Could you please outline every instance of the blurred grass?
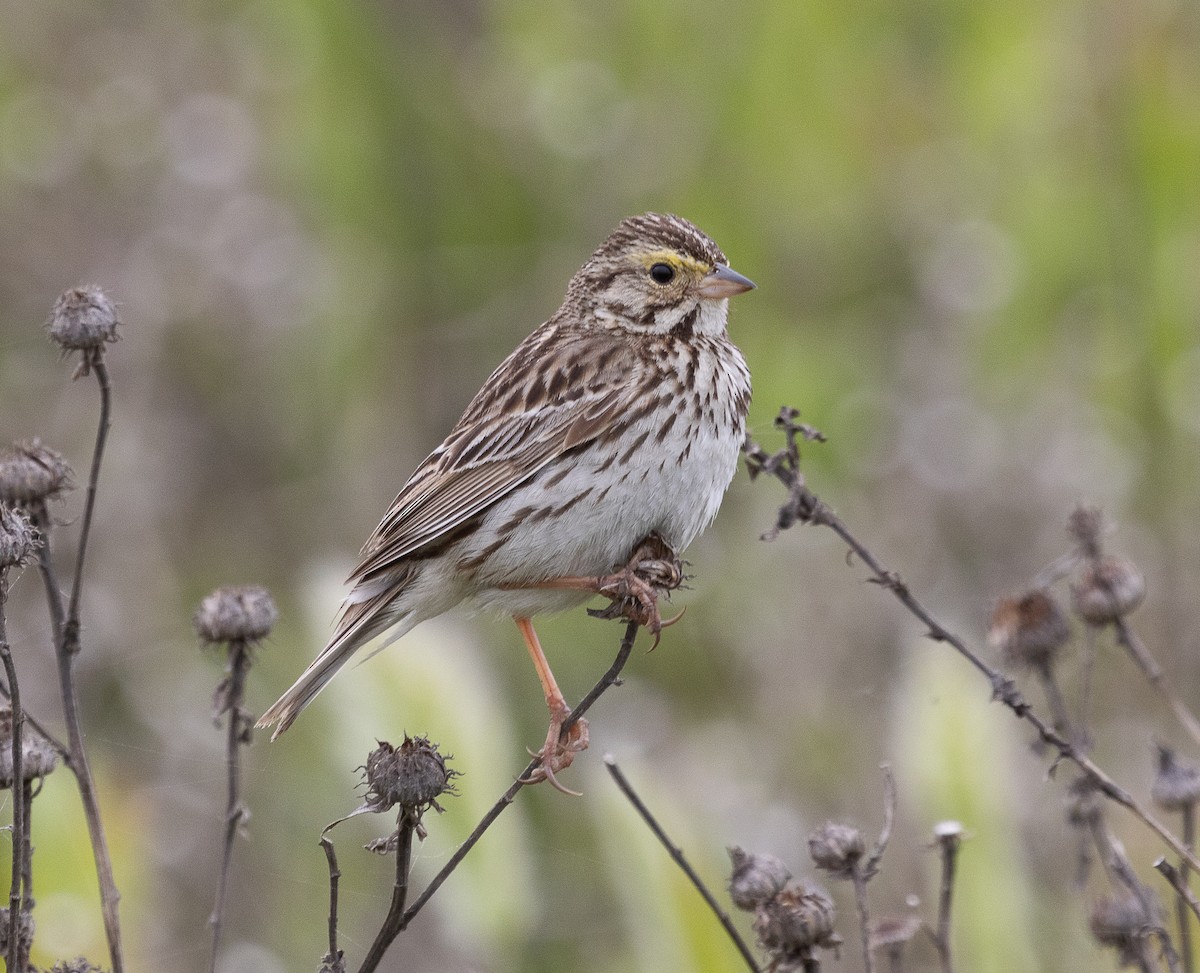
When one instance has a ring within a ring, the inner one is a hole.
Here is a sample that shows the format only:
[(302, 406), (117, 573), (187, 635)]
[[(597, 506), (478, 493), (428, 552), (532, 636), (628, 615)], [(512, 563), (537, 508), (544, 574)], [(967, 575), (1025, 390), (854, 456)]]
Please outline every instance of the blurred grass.
[[(119, 410), (101, 497), (81, 672), (134, 956), (197, 969), (204, 961), (220, 812), (220, 743), (205, 710), (218, 669), (195, 654), (188, 618), (201, 596), (221, 582), (265, 582), (285, 614), (250, 683), (256, 706), (268, 703), (320, 645), (353, 554), (415, 463), (437, 442), (494, 364), (557, 305), (568, 277), (621, 216), (649, 208), (683, 212), (709, 231), (760, 290), (735, 302), (731, 327), (755, 374), (752, 428), (765, 441), (780, 403), (796, 404), (832, 441), (805, 453), (809, 480), (916, 586), (978, 638), (990, 599), (1023, 583), (1065, 546), (1060, 524), (1081, 494), (1104, 501), (1151, 582), (1139, 623), (1188, 699), (1200, 692), (1192, 607), (1200, 554), (1194, 491), (1200, 467), (1200, 193), (1200, 17), (1184, 3), (750, 2), (287, 2), (79, 5), (0, 3), (0, 439), (39, 435), (86, 467), (94, 390), (73, 387), (38, 328), (62, 287), (96, 279), (122, 303), (125, 339), (110, 352)], [(596, 710), (583, 802), (525, 793), (397, 948), (394, 969), (577, 970), (728, 967), (712, 925), (593, 771), (604, 746), (656, 778), (652, 793), (676, 818), (691, 853), (719, 875), (722, 846), (736, 841), (780, 854), (801, 871), (806, 830), (830, 814), (877, 821), (879, 761), (895, 760), (907, 814), (878, 890), (895, 912), (910, 892), (931, 903), (935, 867), (920, 847), (933, 820), (958, 815), (975, 837), (964, 848), (956, 935), (978, 970), (1007, 957), (1062, 970), (1094, 969), (1056, 787), (1039, 788), (1034, 807), (1013, 808), (1000, 795), (1039, 768), (941, 648), (912, 648), (913, 627), (846, 566), (837, 545), (806, 531), (760, 546), (776, 496), (739, 479), (714, 530), (695, 546), (688, 615)], [(354, 771), (378, 737), (429, 732), (469, 773), (418, 857), (430, 872), (519, 767), (545, 716), (512, 626), (484, 620), (425, 628), (338, 681), (281, 743), (251, 751), (247, 797), (255, 815), (234, 860), (229, 962), (312, 967), (323, 948), (325, 867), (315, 843), (319, 828), (354, 805)], [(57, 775), (36, 808), (40, 922), (63, 933), (61, 955), (96, 950), (94, 926), (73, 916), (91, 889), (65, 775)], [(1149, 786), (1148, 737), (1172, 730), (1111, 654), (1099, 674), (1100, 752), (1135, 791)], [(543, 625), (553, 665), (576, 698), (615, 653), (617, 633), (576, 613)], [(10, 628), (33, 703), (54, 723), (52, 682), (32, 576), (16, 594)], [(385, 902), (389, 868), (344, 846), (347, 949), (359, 956)], [(894, 734), (896, 719), (933, 696), (943, 703)], [(63, 506), (60, 553), (67, 554), (79, 497)], [(1038, 868), (1010, 867), (1023, 840), (1040, 848)], [(1122, 836), (1144, 860), (1154, 847), (1132, 832)]]

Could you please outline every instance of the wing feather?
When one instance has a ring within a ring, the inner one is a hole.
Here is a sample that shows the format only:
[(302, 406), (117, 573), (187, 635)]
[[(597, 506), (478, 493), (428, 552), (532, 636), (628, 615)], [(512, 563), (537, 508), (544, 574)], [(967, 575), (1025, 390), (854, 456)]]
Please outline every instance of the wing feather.
[[(628, 412), (641, 365), (620, 336), (594, 332), (582, 334), (549, 325), (529, 337), (493, 373), (444, 442), (415, 471), (363, 549), (361, 559), (350, 580), (357, 584), (394, 569), (400, 560), (446, 537), (514, 490), (557, 457), (596, 438)], [(598, 354), (597, 343), (603, 343), (605, 354)]]

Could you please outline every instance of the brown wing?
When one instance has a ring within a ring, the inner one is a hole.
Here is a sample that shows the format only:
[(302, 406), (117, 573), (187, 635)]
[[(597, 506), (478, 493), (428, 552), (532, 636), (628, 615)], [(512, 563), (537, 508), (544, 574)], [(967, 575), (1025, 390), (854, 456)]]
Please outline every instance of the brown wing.
[(357, 584), (393, 570), (401, 560), (460, 528), (565, 452), (592, 440), (629, 410), (642, 366), (624, 339), (607, 333), (566, 331), (551, 323), (531, 335), (494, 371), (442, 445), (423, 462), (403, 488), (362, 552), (362, 559), (349, 580)]

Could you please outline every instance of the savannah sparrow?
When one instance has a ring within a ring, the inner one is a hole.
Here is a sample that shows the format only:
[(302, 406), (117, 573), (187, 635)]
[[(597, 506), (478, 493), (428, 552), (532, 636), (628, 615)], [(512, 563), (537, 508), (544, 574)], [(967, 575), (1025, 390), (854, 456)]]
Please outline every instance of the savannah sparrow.
[(750, 397), (750, 377), (743, 357), (726, 335), (728, 298), (756, 286), (728, 267), (722, 250), (692, 223), (674, 215), (646, 214), (624, 220), (573, 277), (560, 310), (522, 342), (490, 376), (447, 437), (413, 473), (364, 547), (330, 643), (258, 723), (281, 733), (360, 647), (390, 628), (392, 640), (463, 601), (513, 616), (533, 659), (550, 710), (551, 722), (536, 779), (551, 779), (586, 745), (586, 724), (581, 721), (559, 739), (568, 710), (529, 621), (534, 614), (576, 607), (598, 592), (612, 596), (614, 573), (650, 540), (679, 553), (712, 521), (735, 471)]

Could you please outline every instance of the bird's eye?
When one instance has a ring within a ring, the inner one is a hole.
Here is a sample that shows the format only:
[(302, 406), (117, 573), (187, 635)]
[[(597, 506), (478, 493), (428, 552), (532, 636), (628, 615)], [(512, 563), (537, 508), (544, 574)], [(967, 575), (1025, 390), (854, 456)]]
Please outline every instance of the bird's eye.
[(663, 263), (657, 263), (650, 267), (650, 275), (655, 282), (661, 285), (665, 285), (671, 281), (675, 275), (675, 271), (669, 264)]

